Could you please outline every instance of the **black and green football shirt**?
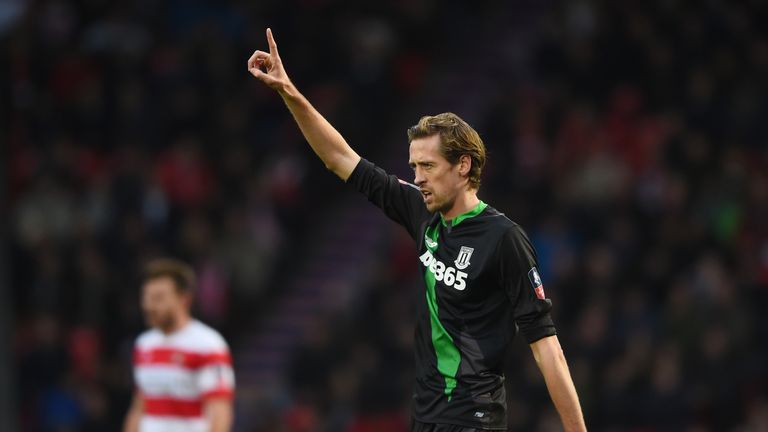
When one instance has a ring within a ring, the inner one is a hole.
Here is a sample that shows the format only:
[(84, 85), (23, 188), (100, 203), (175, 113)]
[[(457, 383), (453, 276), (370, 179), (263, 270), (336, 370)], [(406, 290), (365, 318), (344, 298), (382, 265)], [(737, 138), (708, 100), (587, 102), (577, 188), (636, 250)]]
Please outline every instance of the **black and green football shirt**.
[(551, 301), (545, 298), (542, 284), (537, 269), (536, 254), (524, 231), (501, 213), (481, 201), (475, 208), (449, 221), (443, 220), (440, 214), (428, 212), (418, 187), (400, 180), (363, 158), (356, 167), (347, 182), (364, 194), (390, 218), (404, 227), (416, 242), (426, 293), (421, 298), (415, 338), (416, 380), (412, 403), (412, 416), (420, 422), (458, 425), (495, 430), (506, 430), (507, 423), (503, 368), (505, 349), (519, 329), (529, 343), (557, 333), (550, 316)]

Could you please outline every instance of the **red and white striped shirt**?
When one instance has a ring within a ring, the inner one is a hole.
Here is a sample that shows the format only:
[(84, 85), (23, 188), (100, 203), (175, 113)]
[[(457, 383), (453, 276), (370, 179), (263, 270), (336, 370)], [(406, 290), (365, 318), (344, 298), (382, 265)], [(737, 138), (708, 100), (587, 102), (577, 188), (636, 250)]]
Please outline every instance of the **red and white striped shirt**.
[(204, 400), (211, 397), (221, 397), (232, 398), (234, 393), (234, 377), (231, 358), (227, 344), (218, 332), (197, 320), (191, 320), (185, 327), (172, 334), (166, 334), (156, 329), (147, 330), (137, 338), (134, 351), (134, 377), (137, 388), (142, 397), (144, 409), (139, 429), (142, 432), (200, 432), (209, 430), (203, 411)]

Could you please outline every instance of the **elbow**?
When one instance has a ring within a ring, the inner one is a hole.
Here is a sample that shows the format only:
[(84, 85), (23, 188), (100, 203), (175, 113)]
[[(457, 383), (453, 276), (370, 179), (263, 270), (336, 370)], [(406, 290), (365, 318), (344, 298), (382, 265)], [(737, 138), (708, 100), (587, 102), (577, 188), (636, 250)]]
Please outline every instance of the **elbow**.
[(565, 357), (561, 349), (557, 349), (549, 352), (539, 354), (538, 356), (534, 355), (536, 362), (539, 366), (561, 364), (566, 363)]
[(550, 354), (551, 357), (553, 362), (557, 364), (562, 364), (560, 365), (566, 364), (566, 361), (563, 350), (559, 344), (557, 344), (552, 350)]
[(360, 157), (353, 153), (351, 154), (340, 154), (333, 157), (323, 158), (324, 167), (343, 180), (346, 181), (352, 173), (360, 158)]
[(333, 155), (322, 158), (323, 163), (326, 169), (334, 173), (338, 171), (342, 165), (343, 161), (343, 157), (339, 155)]
[(544, 364), (565, 362), (565, 357), (561, 346), (557, 338), (553, 336), (551, 336), (540, 340), (532, 344), (532, 349), (534, 358), (537, 364), (540, 366)]

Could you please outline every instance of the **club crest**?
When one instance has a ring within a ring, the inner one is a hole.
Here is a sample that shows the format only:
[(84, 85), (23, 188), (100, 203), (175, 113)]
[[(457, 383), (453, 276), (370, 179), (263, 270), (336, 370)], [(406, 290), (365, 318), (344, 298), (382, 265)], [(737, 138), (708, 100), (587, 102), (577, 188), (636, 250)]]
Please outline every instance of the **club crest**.
[(454, 263), (457, 268), (462, 270), (466, 268), (470, 265), (470, 260), (474, 249), (470, 247), (462, 246), (460, 249), (458, 256)]

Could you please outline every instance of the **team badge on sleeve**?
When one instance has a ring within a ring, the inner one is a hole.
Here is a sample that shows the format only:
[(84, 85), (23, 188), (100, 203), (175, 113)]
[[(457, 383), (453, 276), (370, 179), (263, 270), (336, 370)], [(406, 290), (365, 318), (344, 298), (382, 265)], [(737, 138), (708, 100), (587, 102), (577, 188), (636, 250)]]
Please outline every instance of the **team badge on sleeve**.
[(530, 281), (536, 295), (540, 299), (545, 299), (544, 287), (540, 276), (535, 266), (528, 272), (528, 277)]

